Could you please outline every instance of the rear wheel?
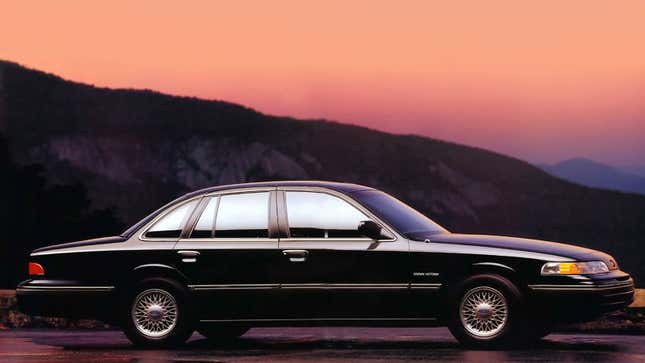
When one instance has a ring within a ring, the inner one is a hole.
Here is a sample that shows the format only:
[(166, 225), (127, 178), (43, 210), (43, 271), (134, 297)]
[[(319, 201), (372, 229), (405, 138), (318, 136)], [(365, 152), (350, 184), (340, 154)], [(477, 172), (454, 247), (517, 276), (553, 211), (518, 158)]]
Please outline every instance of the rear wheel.
[(149, 346), (172, 346), (184, 343), (193, 332), (192, 321), (188, 307), (188, 294), (182, 286), (174, 281), (166, 279), (149, 279), (141, 282), (137, 287), (133, 289), (122, 309), (123, 330), (127, 337), (136, 345)]
[(451, 332), (462, 344), (479, 347), (495, 347), (516, 341), (518, 337), (514, 334), (521, 332), (522, 318), (522, 297), (520, 292), (512, 282), (502, 276), (485, 274), (474, 276), (463, 282), (458, 289), (450, 311), (448, 326)]

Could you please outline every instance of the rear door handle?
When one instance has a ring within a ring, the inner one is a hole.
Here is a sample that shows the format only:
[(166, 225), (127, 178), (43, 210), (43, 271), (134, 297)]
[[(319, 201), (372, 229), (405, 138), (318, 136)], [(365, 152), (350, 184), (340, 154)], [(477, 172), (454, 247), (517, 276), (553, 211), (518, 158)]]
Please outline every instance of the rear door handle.
[(182, 262), (188, 263), (192, 263), (196, 262), (196, 258), (201, 254), (197, 251), (185, 250), (181, 250), (177, 252), (182, 258)]
[(288, 257), (291, 262), (302, 262), (306, 261), (306, 259), (309, 253), (307, 250), (283, 250), (282, 252), (284, 256)]

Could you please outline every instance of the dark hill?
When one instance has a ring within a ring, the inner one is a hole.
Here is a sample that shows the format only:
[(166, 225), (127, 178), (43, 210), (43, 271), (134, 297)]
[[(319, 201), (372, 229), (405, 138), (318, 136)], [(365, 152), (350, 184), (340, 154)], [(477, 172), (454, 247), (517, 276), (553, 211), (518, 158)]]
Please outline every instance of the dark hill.
[[(326, 179), (364, 184), (385, 190), (404, 200), (452, 230), (463, 232), (494, 233), (570, 242), (604, 250), (615, 255), (624, 268), (638, 276), (645, 276), (645, 265), (641, 264), (645, 231), (645, 197), (578, 186), (554, 177), (525, 162), (484, 150), (412, 135), (395, 135), (358, 127), (320, 120), (300, 120), (265, 115), (244, 107), (224, 102), (170, 96), (150, 91), (104, 89), (71, 82), (8, 62), (0, 62), (0, 126), (7, 140), (12, 162), (22, 166), (36, 164), (43, 168), (42, 175), (50, 185), (82, 185), (91, 206), (84, 214), (113, 210), (121, 224), (128, 225), (177, 195), (194, 189), (217, 184), (274, 179)], [(22, 242), (20, 251), (74, 236), (79, 226), (69, 224), (67, 234), (61, 232), (47, 238)], [(37, 200), (28, 206), (36, 214), (40, 207)], [(118, 232), (102, 226), (95, 233)], [(11, 246), (18, 242), (6, 239), (2, 243)]]

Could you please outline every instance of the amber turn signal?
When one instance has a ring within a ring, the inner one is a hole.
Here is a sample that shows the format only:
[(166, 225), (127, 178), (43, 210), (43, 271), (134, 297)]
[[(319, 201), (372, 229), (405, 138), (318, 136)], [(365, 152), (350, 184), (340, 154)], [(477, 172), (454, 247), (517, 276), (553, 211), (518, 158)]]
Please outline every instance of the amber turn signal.
[(594, 274), (605, 273), (609, 272), (609, 269), (603, 261), (591, 261), (589, 262), (549, 262), (544, 264), (541, 270), (541, 275), (571, 275)]
[(44, 268), (40, 264), (32, 262), (29, 262), (28, 267), (28, 271), (30, 276), (41, 276), (45, 274)]

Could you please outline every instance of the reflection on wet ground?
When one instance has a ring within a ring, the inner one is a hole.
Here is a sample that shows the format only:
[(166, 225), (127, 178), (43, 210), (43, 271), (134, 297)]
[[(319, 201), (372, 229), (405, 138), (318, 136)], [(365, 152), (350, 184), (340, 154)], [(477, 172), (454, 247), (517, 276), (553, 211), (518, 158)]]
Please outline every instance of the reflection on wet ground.
[(122, 333), (115, 331), (85, 331), (21, 330), (0, 332), (0, 362), (40, 362), (44, 361), (67, 362), (95, 361), (144, 362), (162, 361), (175, 362), (264, 362), (274, 360), (297, 362), (385, 361), (390, 362), (422, 360), (491, 362), (519, 361), (523, 362), (552, 361), (576, 361), (645, 362), (645, 336), (614, 335), (553, 334), (534, 345), (507, 350), (484, 351), (462, 349), (445, 328), (258, 328), (250, 331), (240, 340), (224, 344), (214, 345), (196, 333), (184, 347), (170, 350), (143, 350), (131, 346)]

